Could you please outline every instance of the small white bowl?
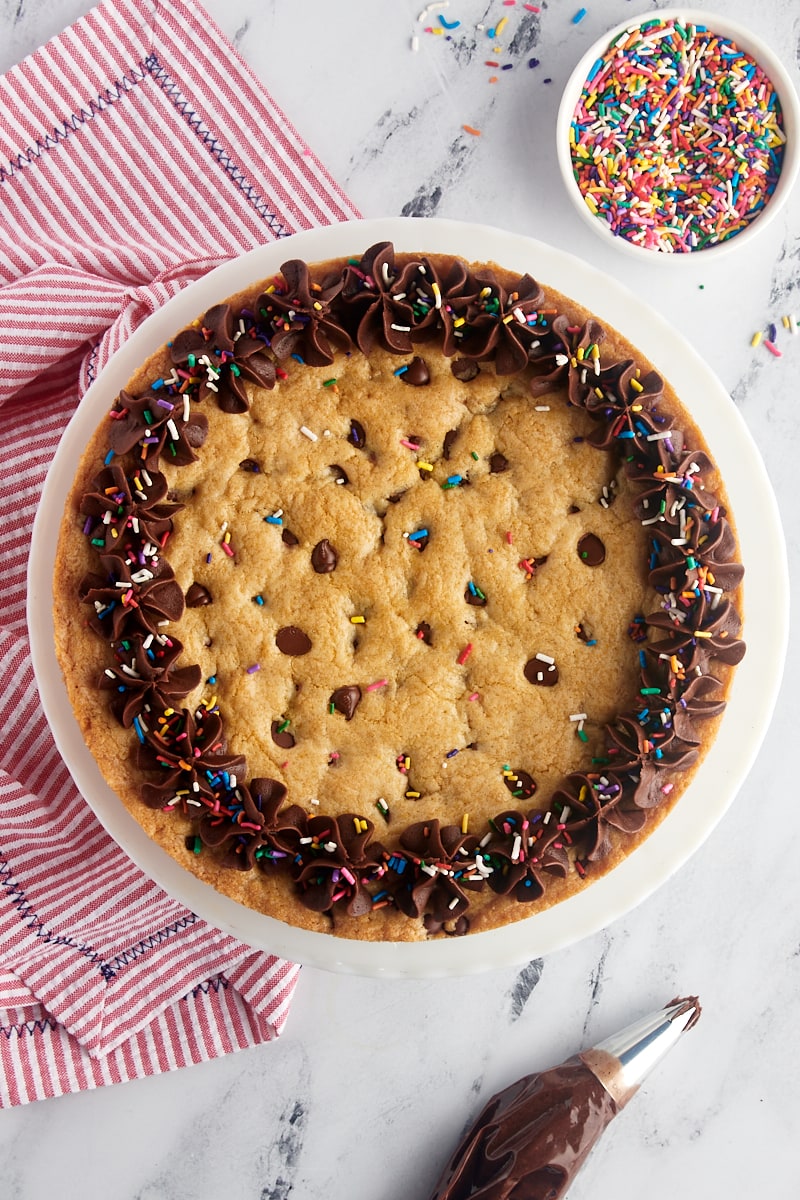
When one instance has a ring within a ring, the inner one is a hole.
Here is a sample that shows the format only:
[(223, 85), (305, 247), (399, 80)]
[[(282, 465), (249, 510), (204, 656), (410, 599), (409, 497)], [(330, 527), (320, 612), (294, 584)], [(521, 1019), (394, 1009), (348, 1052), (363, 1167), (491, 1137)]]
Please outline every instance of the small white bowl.
[[(556, 131), (558, 163), (568, 195), (584, 223), (609, 244), (638, 259), (661, 262), (691, 261), (701, 252), (706, 259), (746, 245), (774, 218), (785, 202), (800, 170), (800, 102), (788, 73), (780, 60), (767, 44), (742, 25), (724, 16), (699, 10), (672, 8), (632, 17), (609, 30), (590, 47), (578, 62), (565, 87), (558, 112)], [(619, 34), (655, 20), (666, 22), (674, 20), (683, 25), (698, 25), (731, 40), (760, 66), (771, 82), (780, 102), (786, 139), (781, 170), (774, 191), (759, 214), (739, 232), (722, 241), (691, 251), (670, 252), (638, 245), (615, 233), (601, 216), (595, 216), (587, 204), (574, 178), (569, 136), (573, 115), (592, 67)]]

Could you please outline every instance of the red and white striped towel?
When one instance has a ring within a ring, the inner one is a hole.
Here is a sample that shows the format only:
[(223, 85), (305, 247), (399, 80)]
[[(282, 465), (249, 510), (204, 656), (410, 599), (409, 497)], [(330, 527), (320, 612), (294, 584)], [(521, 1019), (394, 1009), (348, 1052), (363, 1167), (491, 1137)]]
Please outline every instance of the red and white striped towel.
[(0, 80), (0, 644), (0, 1107), (169, 1070), (274, 1038), (285, 1021), (297, 974), (296, 965), (254, 950), (211, 928), (165, 895), (109, 839), (75, 788), (56, 751), (39, 704), (30, 661), (25, 618), (25, 577), (30, 530), (43, 479), (62, 431), (87, 385), (137, 324), (177, 290), (225, 258), (307, 227), (353, 218), (357, 213), (208, 15), (190, 0), (107, 0)]

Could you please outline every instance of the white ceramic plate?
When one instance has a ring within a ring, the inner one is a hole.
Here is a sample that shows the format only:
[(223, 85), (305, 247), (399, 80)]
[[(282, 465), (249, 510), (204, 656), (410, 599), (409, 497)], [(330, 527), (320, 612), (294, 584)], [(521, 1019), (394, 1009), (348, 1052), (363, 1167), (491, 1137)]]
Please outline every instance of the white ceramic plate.
[[(143, 870), (177, 900), (215, 926), (256, 947), (321, 968), (370, 976), (427, 977), (468, 974), (531, 960), (590, 935), (633, 908), (656, 889), (696, 851), (726, 811), (756, 757), (771, 716), (780, 682), (788, 632), (788, 571), (777, 507), (761, 458), (740, 415), (718, 379), (680, 335), (639, 299), (601, 272), (548, 245), (487, 227), (440, 219), (393, 218), (355, 222), (302, 233), (251, 251), (189, 286), (137, 329), (88, 391), (62, 439), (48, 475), (33, 532), (29, 573), (28, 614), (34, 666), (44, 708), (60, 751), (79, 789), (113, 838)], [(55, 655), (52, 618), (52, 576), (58, 528), (77, 461), (98, 422), (141, 361), (214, 302), (276, 272), (289, 257), (315, 261), (362, 252), (378, 240), (391, 240), (400, 251), (451, 253), (470, 260), (491, 260), (561, 290), (622, 331), (667, 377), (704, 431), (728, 487), (746, 567), (744, 636), (749, 650), (737, 671), (727, 711), (716, 740), (684, 796), (646, 842), (613, 871), (563, 903), (499, 930), (419, 944), (363, 943), (294, 928), (244, 908), (196, 879), (147, 837), (102, 778), (75, 722)]]

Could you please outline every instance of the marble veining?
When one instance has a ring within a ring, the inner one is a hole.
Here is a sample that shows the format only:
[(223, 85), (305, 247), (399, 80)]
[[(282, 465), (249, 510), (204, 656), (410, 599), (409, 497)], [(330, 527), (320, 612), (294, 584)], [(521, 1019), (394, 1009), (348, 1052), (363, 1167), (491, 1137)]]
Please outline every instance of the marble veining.
[[(680, 994), (699, 994), (704, 1017), (609, 1127), (569, 1199), (662, 1200), (757, 1196), (794, 1200), (799, 1189), (800, 941), (794, 837), (794, 706), (790, 690), (800, 668), (797, 634), (792, 635), (783, 691), (763, 749), (733, 806), (703, 847), (658, 892), (602, 933), (542, 959), (462, 980), (388, 981), (303, 970), (287, 1029), (278, 1042), (181, 1072), (4, 1112), (0, 1121), (0, 1192), (4, 1200), (338, 1200), (424, 1200), (454, 1144), (492, 1094), (528, 1071), (546, 1068)], [(750, 347), (752, 332), (800, 308), (800, 194), (749, 249), (709, 267), (699, 258), (684, 271), (662, 273), (611, 254), (568, 210), (555, 166), (554, 125), (560, 92), (575, 62), (599, 33), (636, 11), (664, 7), (651, 1), (595, 0), (578, 26), (571, 19), (580, 6), (541, 0), (538, 14), (497, 0), (450, 0), (447, 19), (462, 21), (450, 40), (425, 34), (416, 20), (424, 0), (282, 3), (278, 0), (207, 0), (206, 6), (364, 215), (448, 216), (494, 225), (553, 242), (610, 272), (670, 320), (718, 373), (753, 432), (784, 513), (793, 591), (800, 589), (796, 486), (800, 439), (797, 399), (800, 340), (781, 335), (781, 360)], [(0, 0), (0, 69), (5, 69), (90, 8), (90, 0)], [(795, 0), (728, 0), (724, 5), (695, 0), (693, 8), (723, 10), (766, 37), (799, 83), (800, 21)], [(508, 15), (502, 71), (484, 65), (496, 58), (485, 29)]]
[(516, 1022), (521, 1016), (534, 991), (541, 979), (544, 968), (544, 960), (540, 958), (529, 962), (519, 973), (513, 983), (509, 998), (510, 1006), (510, 1019), (512, 1023)]
[(594, 1010), (600, 1005), (606, 977), (606, 964), (611, 948), (612, 934), (603, 931), (599, 936), (601, 948), (589, 979), (590, 987), (587, 1010), (583, 1025), (583, 1034), (582, 1043), (590, 1044), (590, 1032)]

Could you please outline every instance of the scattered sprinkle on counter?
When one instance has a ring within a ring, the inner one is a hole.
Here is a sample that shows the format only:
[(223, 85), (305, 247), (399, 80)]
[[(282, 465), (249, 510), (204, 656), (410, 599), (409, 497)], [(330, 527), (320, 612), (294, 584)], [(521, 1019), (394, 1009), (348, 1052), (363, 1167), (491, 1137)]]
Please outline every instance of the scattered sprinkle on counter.
[(423, 23), (427, 20), (432, 12), (441, 9), (447, 9), (449, 6), (449, 0), (438, 0), (438, 2), (429, 3), (420, 13), (418, 17), (418, 22)]
[[(771, 321), (767, 326), (755, 331), (751, 337), (750, 344), (753, 349), (762, 346), (774, 357), (779, 358), (783, 356), (783, 351), (778, 347), (777, 342), (779, 331), (777, 322)], [(798, 321), (795, 313), (788, 313), (781, 317), (781, 326), (794, 337), (798, 335)]]
[(731, 40), (702, 26), (655, 18), (620, 33), (589, 71), (569, 129), (573, 175), (589, 209), (616, 235), (644, 248), (671, 253), (691, 252), (722, 242), (746, 228), (767, 204), (780, 176), (785, 140), (780, 100), (764, 70)]

